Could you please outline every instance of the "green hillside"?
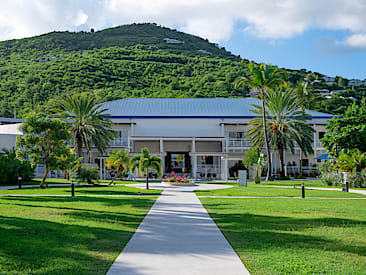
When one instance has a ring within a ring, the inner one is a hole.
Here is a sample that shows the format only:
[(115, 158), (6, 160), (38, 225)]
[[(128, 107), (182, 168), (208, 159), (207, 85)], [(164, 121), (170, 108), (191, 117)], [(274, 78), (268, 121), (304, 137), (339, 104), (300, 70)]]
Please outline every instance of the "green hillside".
[[(234, 89), (232, 82), (236, 77), (248, 74), (247, 66), (248, 61), (233, 55), (216, 45), (198, 37), (151, 24), (132, 24), (96, 32), (81, 32), (77, 33), (63, 32), (55, 32), (31, 38), (0, 42), (0, 116), (12, 116), (15, 110), (22, 117), (31, 110), (46, 110), (53, 106), (58, 97), (67, 93), (93, 93), (101, 102), (126, 97), (223, 97), (246, 96), (249, 88)], [(359, 101), (366, 92), (361, 89), (347, 89), (342, 94), (318, 101), (315, 109), (340, 114), (352, 100), (346, 97), (353, 96)], [(306, 75), (307, 71), (289, 71), (289, 81), (293, 83)], [(318, 88), (345, 89), (335, 84), (330, 87), (322, 81), (317, 84)], [(44, 57), (56, 57), (61, 59), (41, 63), (33, 61)], [(165, 38), (173, 39), (183, 42), (174, 44), (165, 42)]]

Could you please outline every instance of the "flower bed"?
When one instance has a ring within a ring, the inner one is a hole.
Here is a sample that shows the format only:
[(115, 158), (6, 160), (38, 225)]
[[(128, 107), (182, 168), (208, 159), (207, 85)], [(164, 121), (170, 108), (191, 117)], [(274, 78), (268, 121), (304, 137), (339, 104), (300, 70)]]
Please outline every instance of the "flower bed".
[(162, 183), (163, 185), (174, 186), (193, 186), (196, 184), (185, 174), (182, 176), (176, 176), (176, 175), (173, 171), (170, 176), (170, 177), (171, 178), (163, 179)]

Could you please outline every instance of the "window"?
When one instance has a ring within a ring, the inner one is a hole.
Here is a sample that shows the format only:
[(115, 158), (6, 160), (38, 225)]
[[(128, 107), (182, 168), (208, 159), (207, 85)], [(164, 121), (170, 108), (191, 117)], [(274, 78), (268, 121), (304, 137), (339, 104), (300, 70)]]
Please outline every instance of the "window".
[(229, 132), (229, 138), (232, 139), (243, 139), (244, 137), (244, 133), (242, 132)]
[(203, 164), (207, 164), (205, 165), (210, 164), (212, 165), (213, 163), (213, 156), (202, 156), (201, 159), (202, 160), (201, 163)]

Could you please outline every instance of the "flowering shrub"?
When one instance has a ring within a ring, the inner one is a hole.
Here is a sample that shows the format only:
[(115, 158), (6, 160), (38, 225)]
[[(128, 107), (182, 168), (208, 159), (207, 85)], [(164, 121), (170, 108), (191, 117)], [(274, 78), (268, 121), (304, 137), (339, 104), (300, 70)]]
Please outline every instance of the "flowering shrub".
[(191, 181), (189, 177), (187, 177), (187, 174), (185, 174), (182, 176), (177, 176), (174, 171), (172, 172), (171, 173), (170, 178), (162, 180), (164, 181), (162, 182), (174, 182), (187, 183)]

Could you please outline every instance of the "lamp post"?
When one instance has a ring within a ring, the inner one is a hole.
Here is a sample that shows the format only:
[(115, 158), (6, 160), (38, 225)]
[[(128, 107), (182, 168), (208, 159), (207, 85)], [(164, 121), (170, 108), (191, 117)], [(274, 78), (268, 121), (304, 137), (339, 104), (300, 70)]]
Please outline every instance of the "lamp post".
[(301, 187), (302, 189), (302, 198), (305, 198), (305, 183), (302, 183)]
[(23, 188), (22, 187), (21, 185), (22, 177), (20, 176), (17, 177), (19, 189)]

